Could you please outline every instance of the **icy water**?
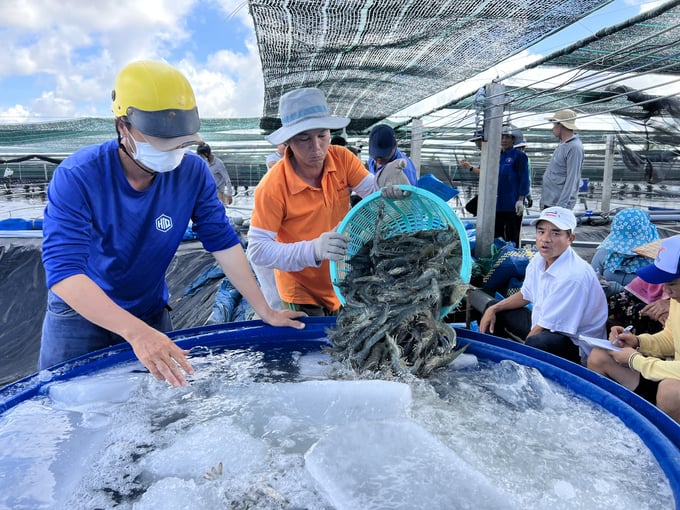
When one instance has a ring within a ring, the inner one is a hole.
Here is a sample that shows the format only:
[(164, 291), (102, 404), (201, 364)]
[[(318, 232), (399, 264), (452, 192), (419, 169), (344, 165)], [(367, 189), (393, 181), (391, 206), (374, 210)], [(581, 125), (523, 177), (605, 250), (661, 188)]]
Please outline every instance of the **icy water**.
[[(510, 362), (488, 363), (466, 355), (428, 381), (357, 380), (347, 377), (320, 351), (290, 352), (286, 349), (210, 351), (194, 347), (192, 354), (196, 374), (185, 389), (171, 389), (142, 371), (138, 362), (120, 365), (86, 376), (47, 384), (42, 395), (25, 401), (0, 415), (0, 509), (218, 509), (506, 509), (675, 509), (671, 488), (659, 465), (641, 440), (616, 417), (543, 378), (538, 371)], [(635, 472), (635, 483), (620, 483)]]

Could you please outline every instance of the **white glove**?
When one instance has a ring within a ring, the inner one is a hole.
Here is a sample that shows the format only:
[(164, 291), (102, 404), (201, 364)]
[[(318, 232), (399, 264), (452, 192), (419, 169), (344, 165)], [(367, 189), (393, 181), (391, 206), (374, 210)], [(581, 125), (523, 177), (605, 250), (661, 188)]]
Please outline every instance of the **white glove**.
[(391, 186), (381, 187), (381, 192), (382, 196), (388, 199), (395, 200), (402, 199), (410, 195), (410, 191), (402, 190), (400, 186), (396, 185)]
[(410, 184), (403, 170), (406, 166), (406, 159), (400, 158), (386, 164), (378, 174), (377, 179), (378, 186), (381, 188), (382, 195), (389, 199), (399, 199), (409, 195), (410, 193), (402, 190), (398, 185), (406, 185)]
[(378, 174), (377, 177), (378, 186), (382, 188), (388, 186), (404, 184), (410, 184), (403, 170), (406, 166), (406, 159), (400, 158), (386, 164)]
[(320, 262), (325, 259), (332, 260), (340, 260), (344, 258), (349, 243), (349, 239), (346, 235), (333, 231), (322, 233), (318, 238), (313, 240), (313, 246), (315, 261)]
[(518, 216), (522, 216), (524, 211), (524, 205), (523, 200), (517, 200), (515, 204), (515, 211)]

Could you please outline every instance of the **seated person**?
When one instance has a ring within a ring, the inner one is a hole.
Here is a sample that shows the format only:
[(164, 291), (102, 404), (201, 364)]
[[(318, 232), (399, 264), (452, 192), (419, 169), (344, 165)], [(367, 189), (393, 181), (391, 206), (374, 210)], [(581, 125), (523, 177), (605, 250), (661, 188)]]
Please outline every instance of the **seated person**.
[[(518, 339), (528, 345), (551, 353), (580, 364), (589, 354), (575, 342), (579, 335), (602, 337), (606, 334), (607, 306), (605, 297), (593, 268), (571, 248), (577, 221), (572, 211), (561, 207), (551, 207), (543, 210), (539, 218), (531, 223), (536, 226), (536, 247), (540, 256), (534, 256), (527, 266), (525, 278), (520, 291), (500, 301), (490, 301), (480, 321), (480, 331)], [(531, 312), (524, 307), (530, 303), (533, 304)]]
[(619, 352), (595, 348), (590, 354), (586, 363), (589, 368), (618, 382), (627, 388), (653, 403), (675, 420), (680, 422), (680, 303), (680, 236), (676, 235), (662, 241), (660, 249), (654, 263), (638, 270), (637, 274), (645, 281), (652, 284), (662, 284), (670, 297), (669, 315), (663, 330), (654, 334), (645, 333), (637, 335), (633, 332), (625, 332), (622, 326), (612, 326), (609, 338), (612, 343), (622, 348)]
[(649, 259), (634, 252), (633, 249), (659, 239), (656, 227), (651, 221), (648, 213), (640, 209), (632, 208), (627, 208), (618, 212), (613, 219), (610, 233), (599, 246), (591, 262), (603, 286), (608, 297), (619, 292), (636, 277), (636, 270), (649, 264)]
[(668, 317), (670, 301), (668, 294), (665, 292), (663, 284), (651, 284), (636, 276), (631, 282), (624, 287), (623, 291), (612, 295), (608, 298), (609, 312), (608, 329), (615, 325), (624, 326), (632, 325), (636, 331), (645, 331), (649, 333), (656, 333), (662, 329)]
[(663, 297), (648, 304), (639, 312), (642, 315), (650, 318), (664, 326), (669, 316), (670, 308), (670, 297)]

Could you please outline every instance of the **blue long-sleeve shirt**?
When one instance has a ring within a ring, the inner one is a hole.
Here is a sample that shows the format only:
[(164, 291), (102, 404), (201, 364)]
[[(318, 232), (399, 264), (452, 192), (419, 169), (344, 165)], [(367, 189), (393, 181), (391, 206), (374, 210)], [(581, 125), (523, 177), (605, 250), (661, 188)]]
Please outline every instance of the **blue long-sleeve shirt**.
[(142, 191), (135, 190), (124, 175), (119, 156), (117, 140), (113, 140), (82, 148), (61, 163), (55, 171), (47, 190), (48, 200), (44, 215), (42, 255), (48, 288), (71, 276), (85, 273), (118, 305), (142, 319), (149, 318), (162, 310), (169, 298), (165, 275), (190, 221), (207, 251), (213, 252), (229, 248), (239, 242), (238, 236), (229, 224), (224, 208), (217, 198), (215, 183), (204, 161), (197, 155), (187, 152), (178, 168), (170, 172), (157, 174), (150, 187)]
[(525, 153), (515, 148), (511, 148), (502, 152), (500, 156), (497, 195), (496, 211), (503, 212), (515, 211), (515, 204), (520, 196), (526, 197), (530, 190), (528, 157)]
[[(404, 159), (406, 162), (406, 167), (403, 171), (408, 179), (410, 184), (417, 187), (417, 171), (411, 159), (397, 149), (389, 162), (399, 159)], [(377, 175), (385, 165), (378, 167), (376, 161), (372, 158), (369, 157), (368, 162), (368, 169), (372, 174)]]

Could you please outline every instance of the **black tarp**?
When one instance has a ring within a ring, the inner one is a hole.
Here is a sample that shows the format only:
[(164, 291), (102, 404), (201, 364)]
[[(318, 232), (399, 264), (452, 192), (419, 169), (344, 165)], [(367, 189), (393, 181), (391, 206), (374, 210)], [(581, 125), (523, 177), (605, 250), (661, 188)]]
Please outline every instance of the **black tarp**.
[[(36, 372), (40, 342), (41, 328), (45, 310), (47, 293), (40, 249), (41, 238), (7, 238), (0, 241), (0, 387)], [(211, 315), (216, 292), (220, 285), (221, 280), (208, 281), (195, 294), (183, 296), (184, 290), (214, 262), (214, 257), (205, 251), (199, 242), (183, 243), (174, 258), (166, 274), (170, 295), (171, 314), (175, 330), (204, 325)]]

